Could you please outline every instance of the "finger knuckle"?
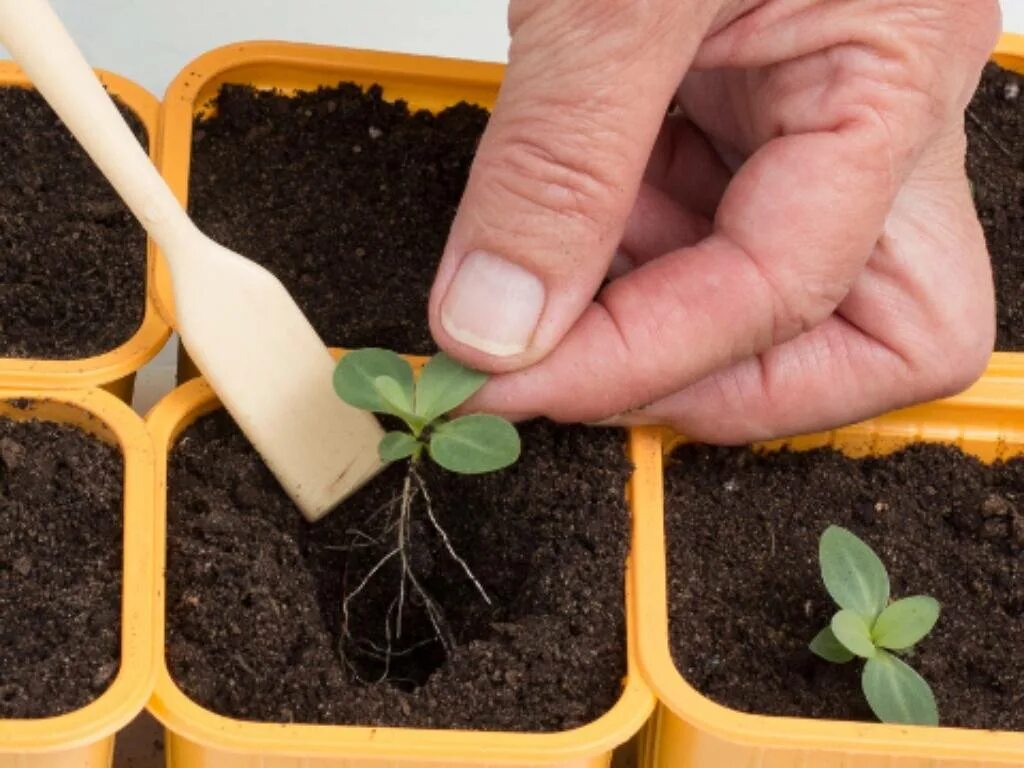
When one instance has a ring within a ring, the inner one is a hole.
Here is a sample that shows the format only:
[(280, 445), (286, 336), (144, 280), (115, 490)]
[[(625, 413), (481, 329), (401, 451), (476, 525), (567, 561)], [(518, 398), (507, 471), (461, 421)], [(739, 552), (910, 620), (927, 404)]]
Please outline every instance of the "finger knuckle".
[(902, 68), (910, 81), (909, 86), (916, 85), (931, 101), (931, 110), (936, 116), (950, 118), (963, 109), (975, 88), (978, 74), (990, 55), (1001, 31), (1001, 15), (998, 0), (958, 0), (954, 2), (917, 1), (908, 3), (904, 13), (911, 13), (915, 31), (909, 34), (901, 57), (906, 65)]
[(984, 374), (990, 359), (994, 342), (994, 324), (960, 331), (952, 340), (951, 352), (937, 377), (938, 390), (936, 397), (949, 396), (960, 392), (972, 385)]
[(772, 332), (769, 346), (776, 346), (816, 327), (832, 313), (845, 294), (846, 287), (843, 281), (816, 274), (782, 273), (760, 263), (751, 257), (769, 296), (772, 318)]
[(567, 138), (539, 139), (527, 129), (503, 142), (501, 147), (483, 162), (483, 176), (500, 202), (498, 207), (505, 215), (521, 220), (523, 226), (529, 228), (543, 220), (560, 219), (600, 236), (608, 229), (610, 221), (615, 218), (619, 189), (599, 160), (600, 154), (576, 146)]
[(957, 319), (950, 318), (943, 326), (934, 330), (935, 348), (921, 367), (919, 377), (923, 388), (920, 399), (932, 399), (952, 396), (961, 392), (976, 382), (984, 373), (990, 361), (995, 339), (995, 321), (965, 323)]

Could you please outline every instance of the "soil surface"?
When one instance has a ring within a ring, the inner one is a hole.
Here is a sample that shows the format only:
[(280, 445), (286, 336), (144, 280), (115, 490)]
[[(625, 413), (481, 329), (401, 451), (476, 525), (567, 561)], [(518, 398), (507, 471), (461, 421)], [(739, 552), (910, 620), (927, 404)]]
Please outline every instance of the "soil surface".
[(992, 259), (997, 299), (997, 350), (1024, 351), (1024, 77), (991, 63), (985, 69), (981, 84), (968, 109), (966, 123), (968, 139), (967, 169), (974, 188), (975, 200)]
[(119, 670), (123, 462), (118, 450), (74, 428), (47, 422), (18, 423), (0, 417), (0, 718), (40, 718), (66, 713), (86, 705), (107, 689)]
[(428, 294), (487, 114), (482, 108), (460, 103), (435, 115), (423, 111), (411, 113), (404, 102), (385, 102), (378, 86), (365, 91), (354, 85), (345, 84), (291, 97), (241, 86), (224, 86), (217, 100), (215, 117), (198, 120), (194, 127), (189, 207), (199, 226), (214, 238), (267, 267), (283, 281), (327, 343), (349, 347), (380, 346), (412, 353), (431, 353), (435, 348), (425, 321)]
[[(401, 587), (396, 557), (359, 588), (397, 539), (394, 522), (406, 466), (396, 464), (317, 525), (307, 525), (231, 420), (222, 412), (202, 418), (186, 431), (172, 454), (169, 479), (168, 660), (173, 677), (191, 698), (220, 713), (248, 720), (557, 732), (598, 718), (617, 701), (625, 672), (624, 569), (630, 530), (623, 488), (630, 472), (619, 431), (560, 427), (539, 421), (522, 427), (523, 457), (507, 471), (471, 477), (448, 474), (423, 461), (420, 468), (438, 521), (492, 600), (490, 607), (444, 547), (418, 497), (412, 514), (410, 564), (418, 579), (440, 606), (455, 646), (447, 659), (412, 584), (408, 580), (401, 638), (391, 631), (394, 656), (386, 669), (380, 658), (388, 643), (384, 620), (394, 616)], [(340, 656), (343, 594), (351, 594), (350, 641)]]
[(674, 453), (666, 474), (666, 523), (669, 557), (670, 627), (673, 656), (684, 677), (709, 697), (732, 708), (755, 713), (874, 721), (860, 691), (860, 664), (834, 665), (815, 657), (806, 646), (837, 610), (822, 585), (817, 555), (819, 537), (830, 523), (845, 526), (873, 546), (889, 570), (894, 598), (924, 593), (936, 597), (943, 607), (939, 622), (908, 660), (934, 688), (942, 724), (1005, 730), (1024, 730), (1024, 608), (1024, 459), (988, 466), (952, 447), (918, 444), (886, 458), (851, 460), (830, 449), (759, 456), (747, 450), (684, 446)]
[[(143, 230), (43, 99), (36, 92), (20, 88), (0, 88), (0, 157), (4, 166), (0, 179), (0, 357), (64, 359), (81, 358), (110, 351), (129, 339), (140, 326), (145, 311), (146, 239)], [(146, 131), (133, 112), (120, 108), (144, 147), (147, 142)]]

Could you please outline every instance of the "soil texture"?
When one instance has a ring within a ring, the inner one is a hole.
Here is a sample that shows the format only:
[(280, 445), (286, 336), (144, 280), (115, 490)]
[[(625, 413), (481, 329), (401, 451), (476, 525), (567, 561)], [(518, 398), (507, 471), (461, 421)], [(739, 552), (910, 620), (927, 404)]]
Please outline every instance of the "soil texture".
[[(401, 582), (398, 557), (374, 569), (396, 543), (395, 516), (406, 464), (395, 464), (319, 524), (308, 526), (231, 420), (220, 411), (188, 427), (172, 454), (169, 482), (168, 661), (175, 680), (197, 702), (220, 713), (245, 720), (533, 731), (565, 730), (598, 718), (617, 701), (625, 672), (624, 569), (630, 530), (623, 489), (630, 471), (620, 431), (561, 427), (538, 421), (522, 427), (523, 455), (519, 462), (501, 473), (458, 477), (423, 461), (418, 464), (436, 519), (493, 603), (487, 604), (432, 526), (420, 495), (413, 509), (408, 553), (411, 570), (440, 608), (453, 648), (445, 655), (420, 595), (406, 579), (401, 637), (394, 627)], [(341, 642), (343, 596), (352, 594), (348, 643)]]
[(975, 202), (984, 230), (993, 266), (997, 303), (997, 349), (1007, 351), (1024, 351), (1024, 77), (990, 62), (985, 69), (981, 83), (967, 111), (966, 124), (968, 139), (967, 170), (973, 186)]
[(119, 670), (122, 533), (123, 460), (118, 450), (75, 428), (48, 422), (16, 422), (0, 417), (0, 718), (42, 718), (73, 711), (92, 701), (107, 689)]
[(409, 353), (429, 353), (435, 349), (425, 320), (428, 295), (488, 112), (480, 107), (459, 104), (434, 115), (425, 111), (411, 112), (405, 103), (384, 101), (379, 86), (365, 91), (352, 83), (291, 96), (229, 84), (220, 91), (213, 116), (199, 119), (194, 125), (189, 207), (198, 224), (215, 239), (262, 264), (282, 280), (328, 345), (349, 347), (380, 346)]
[[(13, 87), (0, 87), (0, 156), (4, 167), (0, 179), (0, 357), (62, 359), (82, 358), (108, 352), (128, 340), (139, 327), (144, 316), (147, 260), (145, 234), (118, 196), (43, 99), (34, 91)], [(122, 105), (121, 110), (143, 147), (148, 143), (145, 129), (135, 115)]]

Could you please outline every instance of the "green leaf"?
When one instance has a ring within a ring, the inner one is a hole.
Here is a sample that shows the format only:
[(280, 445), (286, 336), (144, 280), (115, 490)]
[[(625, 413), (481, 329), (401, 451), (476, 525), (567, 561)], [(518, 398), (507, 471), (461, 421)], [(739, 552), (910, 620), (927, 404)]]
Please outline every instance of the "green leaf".
[(396, 381), (388, 376), (379, 376), (374, 381), (374, 388), (385, 405), (388, 412), (407, 421), (421, 422), (413, 412), (413, 405), (407, 391)]
[(378, 450), (381, 460), (386, 463), (400, 460), (414, 455), (420, 449), (421, 444), (418, 440), (408, 433), (397, 431), (392, 431), (385, 434), (381, 440)]
[(333, 379), (335, 391), (346, 403), (363, 410), (384, 413), (392, 413), (375, 385), (376, 380), (381, 377), (392, 379), (406, 393), (405, 400), (412, 404), (413, 392), (413, 375), (410, 365), (394, 352), (375, 348), (366, 348), (347, 353), (336, 366)]
[(840, 610), (833, 618), (831, 622), (831, 628), (837, 640), (852, 653), (863, 658), (869, 659), (875, 656), (877, 650), (872, 640), (869, 626), (858, 612), (847, 610)]
[(439, 353), (428, 361), (422, 370), (416, 384), (415, 405), (415, 413), (428, 423), (459, 406), (481, 388), (488, 378), (486, 374), (464, 367), (444, 353)]
[(830, 627), (825, 627), (814, 637), (809, 646), (810, 650), (817, 655), (827, 661), (842, 664), (850, 661), (856, 656), (838, 640)]
[(866, 663), (862, 676), (862, 688), (869, 705), (881, 722), (916, 725), (938, 725), (939, 720), (937, 706), (932, 692), (926, 681), (906, 663), (891, 654), (880, 650), (877, 655)]
[(878, 617), (872, 629), (872, 636), (876, 645), (895, 650), (903, 650), (911, 647), (928, 634), (937, 622), (940, 611), (940, 605), (935, 599), (927, 596), (913, 596), (896, 601), (886, 607)]
[(884, 565), (870, 547), (849, 531), (837, 526), (830, 526), (822, 535), (819, 547), (819, 555), (822, 577), (828, 591), (840, 608), (857, 612), (871, 624), (887, 605), (890, 592), (889, 578)]
[(517, 460), (520, 452), (520, 438), (514, 426), (502, 418), (487, 414), (472, 414), (445, 423), (436, 428), (431, 435), (429, 450), (432, 459), (445, 469), (465, 474), (477, 474), (504, 468)]

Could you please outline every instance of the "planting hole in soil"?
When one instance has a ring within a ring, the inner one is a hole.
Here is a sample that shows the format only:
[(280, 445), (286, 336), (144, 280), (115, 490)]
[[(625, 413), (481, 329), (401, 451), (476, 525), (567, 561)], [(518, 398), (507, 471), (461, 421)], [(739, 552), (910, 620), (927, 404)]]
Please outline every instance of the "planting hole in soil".
[(216, 240), (264, 265), (282, 280), (328, 345), (349, 347), (378, 346), (426, 355), (436, 348), (425, 322), (428, 294), (487, 114), (484, 109), (460, 103), (437, 114), (409, 111), (404, 102), (385, 102), (378, 86), (365, 92), (356, 85), (345, 84), (291, 97), (241, 86), (225, 85), (218, 96), (215, 116), (195, 121), (189, 187), (189, 209), (199, 226)]
[(70, 712), (90, 703), (109, 687), (119, 670), (122, 532), (123, 460), (117, 449), (73, 427), (42, 421), (17, 422), (0, 417), (0, 719), (42, 718)]
[(991, 63), (985, 69), (981, 83), (967, 111), (966, 124), (968, 139), (967, 170), (973, 186), (975, 202), (984, 230), (993, 265), (997, 302), (997, 350), (1024, 351), (1024, 77)]
[(876, 551), (890, 573), (892, 596), (932, 595), (942, 607), (937, 625), (904, 659), (928, 681), (936, 697), (941, 725), (1004, 730), (1024, 730), (1024, 659), (1014, 650), (1024, 646), (1024, 457), (989, 466), (951, 446), (917, 444), (885, 457), (851, 459), (832, 449), (766, 454), (693, 445), (679, 447), (666, 464), (665, 494), (671, 653), (680, 672), (691, 685), (716, 702), (752, 714), (875, 721), (861, 691), (861, 663), (833, 664), (815, 656), (807, 646), (837, 610), (823, 585), (819, 562), (819, 539), (830, 524), (847, 528)]
[[(18, 87), (0, 87), (0, 154), (4, 165), (0, 180), (0, 357), (64, 359), (82, 358), (108, 352), (128, 340), (139, 327), (144, 316), (147, 260), (145, 234), (122, 202), (44, 100), (36, 92)], [(120, 107), (143, 147), (147, 142), (146, 130), (133, 112)]]
[[(585, 724), (604, 714), (618, 700), (626, 670), (624, 590), (629, 524), (624, 488), (630, 473), (621, 431), (560, 427), (539, 421), (523, 426), (521, 459), (503, 471), (477, 475), (454, 475), (425, 460), (416, 464), (446, 542), (420, 506), (413, 506), (409, 555), (412, 568), (441, 611), (452, 645), (446, 652), (424, 599), (408, 586), (400, 638), (393, 622), (402, 578), (397, 557), (379, 565), (394, 545), (397, 507), (409, 466), (398, 461), (319, 524), (307, 524), (226, 414), (218, 412), (200, 419), (184, 431), (169, 460), (167, 658), (171, 675), (186, 694), (208, 709), (243, 720), (517, 731), (558, 731)], [(350, 607), (348, 643), (341, 642), (343, 596), (362, 586)], [(489, 605), (452, 551), (456, 552), (491, 599)]]

